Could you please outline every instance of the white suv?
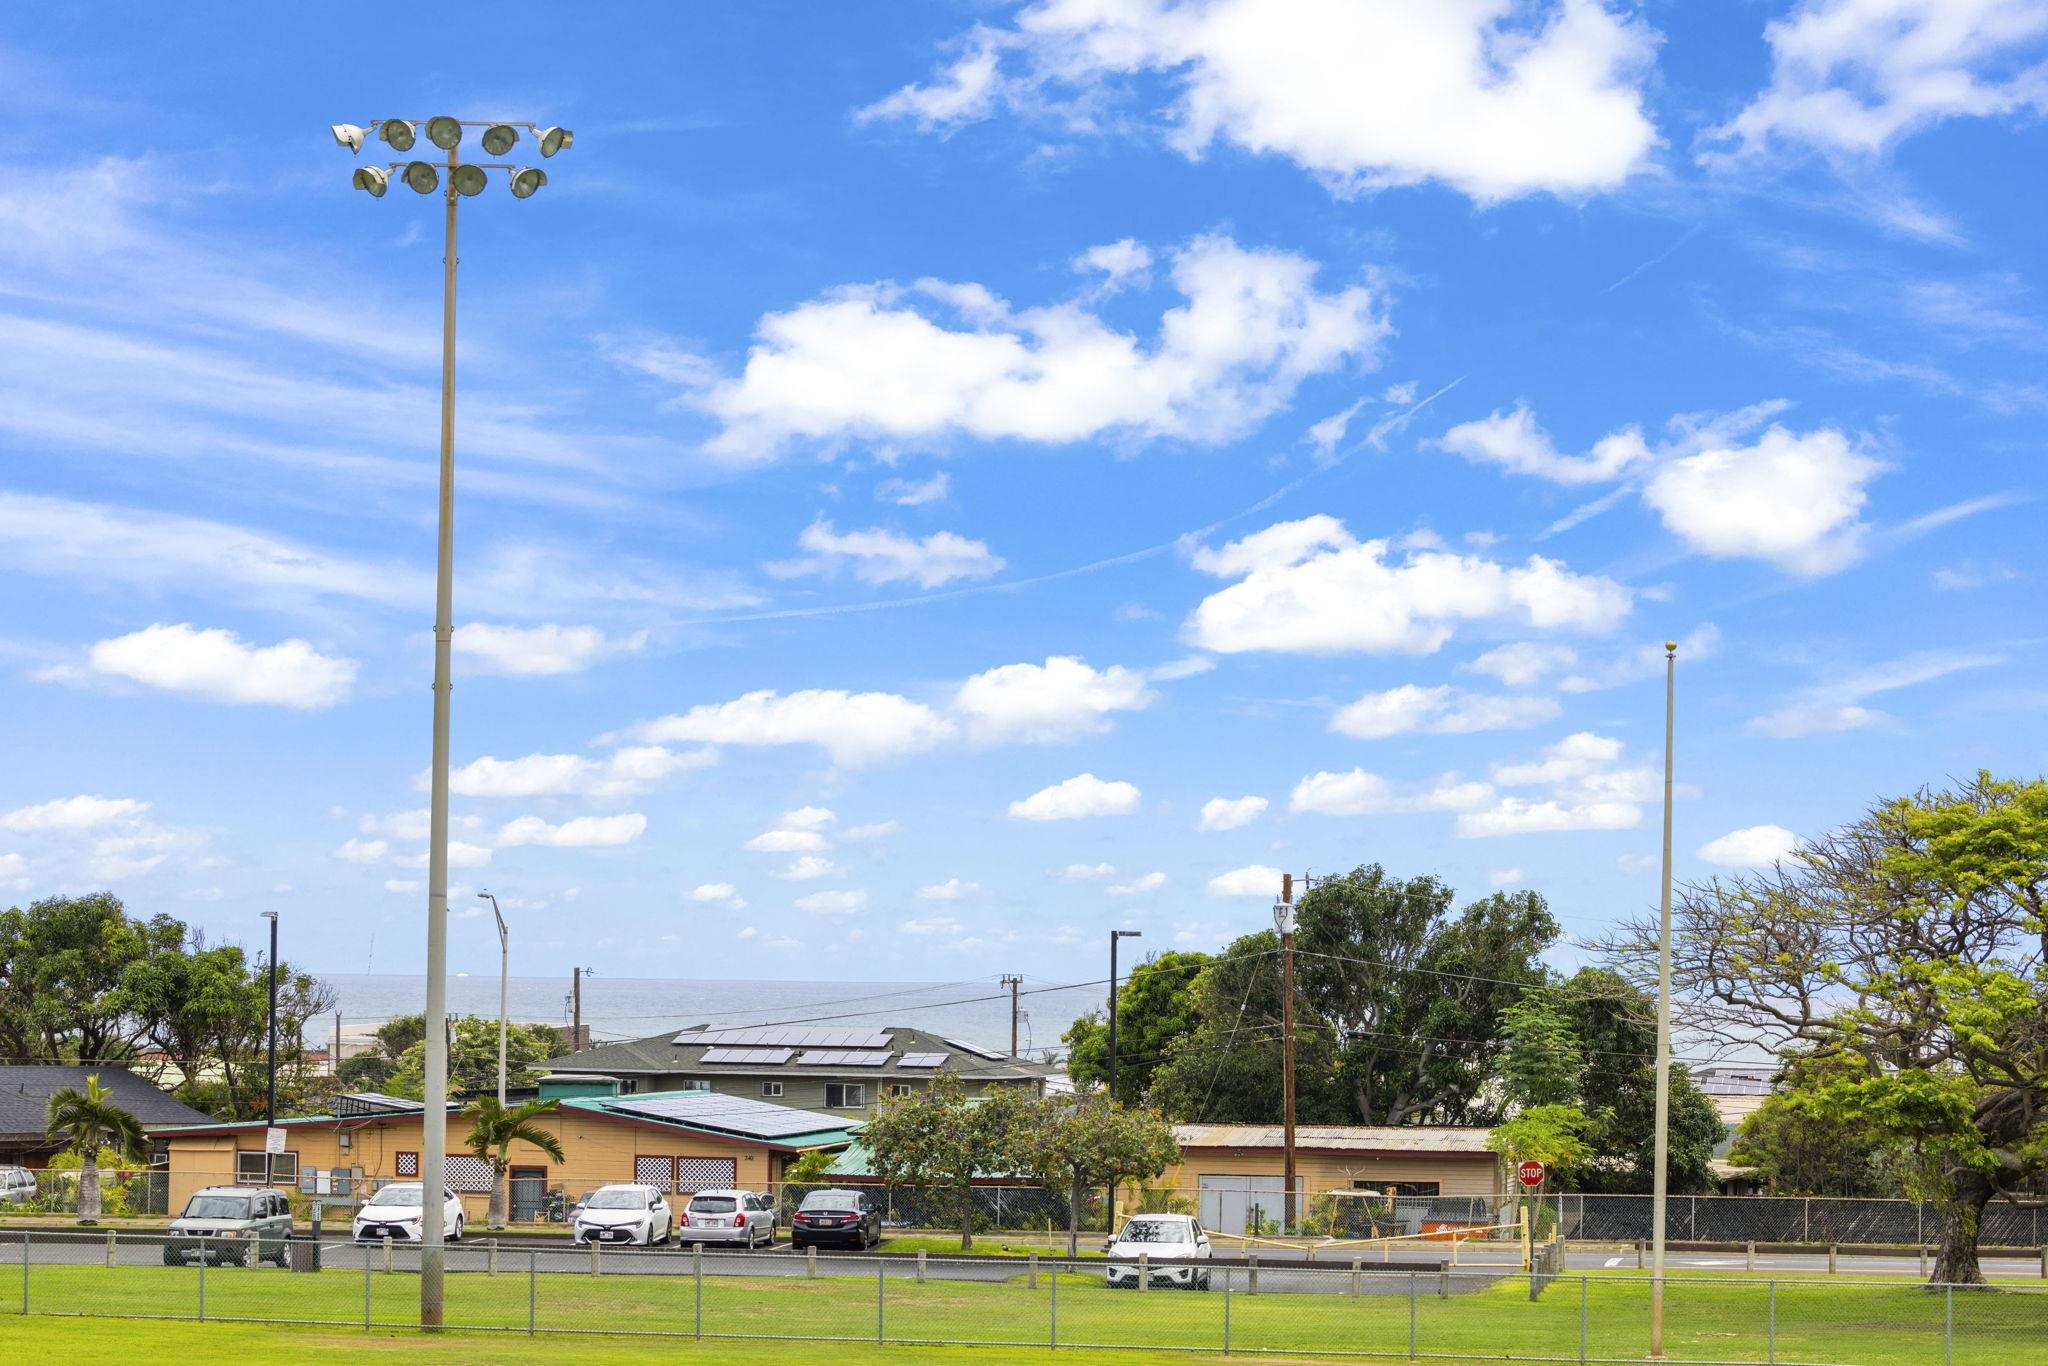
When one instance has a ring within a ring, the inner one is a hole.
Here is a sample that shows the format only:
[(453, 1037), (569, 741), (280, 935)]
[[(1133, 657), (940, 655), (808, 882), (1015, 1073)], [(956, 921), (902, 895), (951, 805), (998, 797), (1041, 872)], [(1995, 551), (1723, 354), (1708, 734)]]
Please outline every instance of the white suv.
[(1212, 1272), (1202, 1264), (1212, 1257), (1208, 1237), (1194, 1217), (1182, 1214), (1141, 1214), (1130, 1217), (1106, 1248), (1110, 1263), (1105, 1277), (1110, 1288), (1139, 1287), (1139, 1256), (1144, 1254), (1149, 1285), (1208, 1290)]
[(772, 1201), (764, 1194), (734, 1190), (700, 1191), (692, 1196), (686, 1208), (680, 1238), (685, 1243), (737, 1243), (749, 1248), (774, 1245), (775, 1217)]
[(596, 1243), (625, 1243), (646, 1246), (668, 1242), (675, 1226), (672, 1212), (658, 1187), (644, 1184), (617, 1183), (605, 1185), (587, 1195), (573, 1212), (573, 1241), (578, 1244)]

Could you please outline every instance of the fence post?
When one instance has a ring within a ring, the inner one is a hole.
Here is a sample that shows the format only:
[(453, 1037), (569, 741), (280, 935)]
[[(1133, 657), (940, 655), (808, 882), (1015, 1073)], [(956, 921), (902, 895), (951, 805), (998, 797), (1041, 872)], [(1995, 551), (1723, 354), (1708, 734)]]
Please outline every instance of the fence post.
[(498, 1274), (499, 1239), (494, 1237), (488, 1241), (487, 1252), (487, 1275), (494, 1277)]
[(1350, 1275), (1349, 1292), (1351, 1296), (1356, 1297), (1360, 1296), (1362, 1292), (1362, 1261), (1355, 1257), (1350, 1264)]
[(1637, 1264), (1637, 1271), (1645, 1270), (1645, 1241), (1640, 1239), (1636, 1241)]
[(1417, 1353), (1417, 1304), (1418, 1292), (1417, 1273), (1411, 1271), (1409, 1278), (1408, 1359), (1415, 1360)]
[(699, 1242), (694, 1244), (692, 1249), (694, 1292), (694, 1327), (693, 1336), (701, 1342), (703, 1326), (703, 1244)]
[(1951, 1283), (1945, 1287), (1945, 1304), (1944, 1359), (1947, 1366), (1953, 1366), (1953, 1287)]
[(364, 1286), (363, 1304), (364, 1310), (364, 1329), (367, 1334), (371, 1330), (372, 1316), (372, 1266), (369, 1254), (366, 1249), (363, 1254)]
[(817, 1266), (816, 1247), (814, 1245), (806, 1247), (806, 1279), (817, 1279)]
[(1138, 1291), (1143, 1292), (1149, 1290), (1149, 1253), (1141, 1250), (1138, 1256)]
[(601, 1264), (601, 1244), (593, 1238), (589, 1244), (591, 1265), (591, 1275), (596, 1276), (602, 1275)]
[(1768, 1283), (1767, 1310), (1767, 1362), (1775, 1366), (1775, 1309), (1777, 1282), (1773, 1280)]
[(2039, 1250), (2041, 1279), (2048, 1279), (2048, 1245), (2043, 1245)]
[[(876, 1341), (879, 1346), (886, 1341), (885, 1332), (885, 1306), (886, 1262), (877, 1256), (876, 1260), (877, 1280), (877, 1321)], [(920, 1266), (924, 1256), (920, 1251)]]
[(209, 1258), (208, 1240), (201, 1238), (200, 1245), (198, 1288), (198, 1320), (203, 1323), (206, 1317), (206, 1271)]
[(925, 1249), (919, 1249), (916, 1254), (916, 1265), (915, 1278), (917, 1285), (926, 1283), (927, 1253)]
[(1579, 1360), (1583, 1365), (1587, 1360), (1588, 1308), (1588, 1290), (1589, 1278), (1581, 1276), (1581, 1294), (1579, 1322)]
[(1917, 1270), (1920, 1277), (1925, 1277), (1927, 1273), (1927, 1247), (1922, 1244), (1916, 1248), (1918, 1264)]
[(1746, 1270), (1752, 1273), (1756, 1271), (1756, 1245), (1754, 1240), (1749, 1240), (1746, 1245)]
[(1034, 1290), (1038, 1288), (1038, 1254), (1035, 1250), (1027, 1254), (1027, 1288)]
[(116, 1256), (116, 1230), (110, 1229), (106, 1233), (105, 1264), (107, 1268), (112, 1269), (117, 1265)]
[[(1056, 1350), (1058, 1343), (1058, 1299), (1057, 1294), (1059, 1267), (1055, 1264), (1050, 1274), (1049, 1297), (1049, 1350)], [(1227, 1279), (1226, 1281), (1226, 1324), (1227, 1320)]]
[(1248, 1270), (1247, 1279), (1247, 1294), (1258, 1294), (1258, 1283), (1259, 1265), (1257, 1253), (1253, 1251), (1248, 1251), (1246, 1257)]
[(1224, 1282), (1223, 1337), (1223, 1355), (1230, 1356), (1232, 1349), (1232, 1321), (1231, 1317), (1232, 1297), (1231, 1287), (1232, 1281), (1230, 1272), (1226, 1270)]
[(383, 1268), (384, 1272), (388, 1274), (393, 1271), (393, 1242), (391, 1234), (387, 1233), (382, 1236)]
[[(24, 1230), (22, 1237), (22, 1312), (25, 1317), (30, 1311), (30, 1279), (32, 1232)], [(2048, 1267), (2048, 1253), (2044, 1253), (2044, 1267)]]
[(1828, 1274), (1833, 1275), (1838, 1273), (1838, 1257), (1839, 1245), (1830, 1243), (1828, 1251)]
[(1811, 1197), (1802, 1197), (1802, 1229), (1800, 1242), (1805, 1243), (1810, 1242), (1810, 1215)]

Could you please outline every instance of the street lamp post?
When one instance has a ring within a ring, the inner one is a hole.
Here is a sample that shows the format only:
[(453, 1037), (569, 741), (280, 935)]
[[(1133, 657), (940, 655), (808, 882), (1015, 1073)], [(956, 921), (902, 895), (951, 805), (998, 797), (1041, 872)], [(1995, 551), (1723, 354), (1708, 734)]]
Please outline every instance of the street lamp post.
[(509, 938), (507, 925), (502, 916), (495, 896), (486, 890), (477, 892), (478, 898), (488, 900), (491, 905), (501, 943), (501, 989), (498, 1049), (498, 1081), (497, 1096), (501, 1109), (506, 1105), (507, 1070)]
[(269, 923), (269, 991), (267, 1033), (268, 1079), (266, 1109), (266, 1130), (264, 1152), (264, 1186), (269, 1188), (273, 1179), (273, 1158), (269, 1134), (276, 1124), (277, 1064), (278, 918), (276, 910), (260, 913)]
[(1296, 911), (1293, 895), (1293, 874), (1283, 873), (1282, 895), (1273, 908), (1274, 923), (1280, 939), (1282, 953), (1283, 1105), (1283, 1236), (1294, 1227), (1296, 1220), (1296, 1114), (1293, 1003), (1293, 939)]
[(1117, 1000), (1118, 980), (1118, 940), (1127, 937), (1142, 937), (1142, 932), (1134, 930), (1112, 930), (1110, 934), (1110, 970), (1108, 1012), (1108, 1055), (1107, 1082), (1109, 1099), (1114, 1104), (1118, 1065), (1117, 1034), (1118, 1006)]
[(1673, 752), (1676, 641), (1666, 641), (1667, 672), (1659, 958), (1659, 986), (1655, 1072), (1655, 1110), (1652, 1233), (1653, 1243), (1649, 1358), (1663, 1359), (1666, 1219), (1668, 1176), (1671, 1024)]
[(438, 536), (428, 870), (427, 944), (421, 1177), (424, 1190), (420, 1250), (420, 1323), (426, 1327), (440, 1327), (444, 1318), (445, 1233), (442, 1201), (432, 1195), (446, 1177), (447, 1103), (446, 950), (449, 765), (449, 714), (451, 686), (454, 469), (454, 396), (457, 198), (474, 196), (486, 188), (491, 170), (505, 170), (514, 198), (528, 198), (548, 182), (544, 170), (501, 162), (463, 163), (456, 156), (466, 128), (483, 128), (480, 143), (488, 155), (503, 156), (518, 142), (520, 128), (533, 137), (543, 158), (573, 145), (573, 135), (561, 128), (542, 128), (529, 121), (467, 121), (441, 116), (425, 120), (385, 119), (363, 126), (339, 123), (331, 128), (337, 143), (359, 154), (372, 132), (396, 152), (410, 151), (422, 130), (432, 144), (446, 152), (446, 185), (438, 168), (425, 159), (358, 168), (351, 179), (354, 187), (381, 199), (394, 178), (423, 196), (444, 189), (445, 217)]

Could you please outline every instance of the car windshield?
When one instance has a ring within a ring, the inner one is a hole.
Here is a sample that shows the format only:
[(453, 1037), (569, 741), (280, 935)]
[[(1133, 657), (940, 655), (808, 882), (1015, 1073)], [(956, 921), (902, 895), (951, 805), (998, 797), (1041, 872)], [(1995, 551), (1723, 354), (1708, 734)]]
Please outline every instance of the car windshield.
[(191, 1197), (183, 1212), (183, 1219), (243, 1220), (251, 1217), (251, 1201), (246, 1197), (198, 1194)]
[(847, 1195), (812, 1195), (806, 1197), (799, 1208), (803, 1211), (860, 1212), (859, 1197)]
[(390, 1185), (376, 1193), (368, 1203), (374, 1206), (402, 1206), (419, 1207), (422, 1202), (422, 1188), (419, 1184)]
[(689, 1210), (696, 1213), (731, 1213), (737, 1209), (736, 1198), (724, 1196), (697, 1196), (690, 1201)]
[(640, 1209), (648, 1208), (648, 1197), (644, 1192), (628, 1190), (600, 1190), (591, 1194), (585, 1202), (585, 1208), (605, 1210)]
[(1183, 1243), (1191, 1240), (1187, 1225), (1178, 1221), (1170, 1221), (1135, 1219), (1128, 1222), (1119, 1235), (1119, 1241), (1137, 1243)]

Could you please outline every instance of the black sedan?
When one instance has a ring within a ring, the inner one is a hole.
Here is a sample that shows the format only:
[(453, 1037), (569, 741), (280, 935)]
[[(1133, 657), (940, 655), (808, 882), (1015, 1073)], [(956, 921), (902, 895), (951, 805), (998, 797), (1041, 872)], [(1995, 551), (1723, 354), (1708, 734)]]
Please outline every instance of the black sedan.
[(861, 1250), (875, 1246), (881, 1239), (879, 1213), (860, 1192), (846, 1190), (813, 1191), (804, 1197), (792, 1219), (792, 1246), (799, 1250), (814, 1246), (839, 1246)]

